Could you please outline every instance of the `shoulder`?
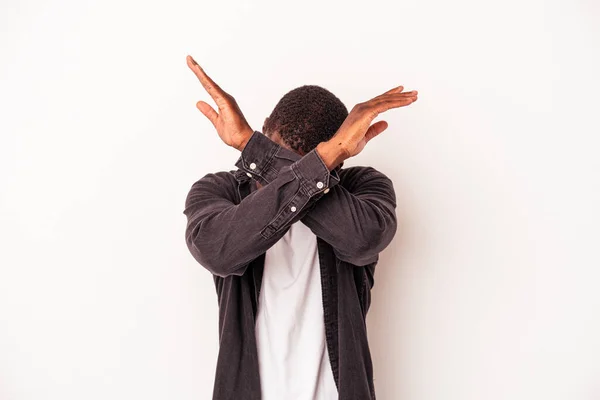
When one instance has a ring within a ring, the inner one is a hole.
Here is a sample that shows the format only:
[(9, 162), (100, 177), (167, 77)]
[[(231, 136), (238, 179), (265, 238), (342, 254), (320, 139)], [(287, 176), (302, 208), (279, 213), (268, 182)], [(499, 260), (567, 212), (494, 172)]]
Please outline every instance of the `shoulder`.
[(356, 165), (358, 166), (352, 166), (345, 168), (342, 167), (339, 171), (340, 181), (349, 184), (356, 184), (361, 183), (367, 179), (385, 181), (392, 185), (391, 179), (383, 172), (371, 166)]
[(396, 193), (394, 185), (391, 179), (383, 172), (371, 166), (363, 166), (359, 165), (345, 168), (342, 167), (339, 171), (340, 180), (340, 184), (351, 192), (357, 194), (372, 195), (381, 196), (386, 199), (395, 204), (396, 200)]
[(235, 170), (226, 171), (218, 171), (205, 173), (202, 177), (193, 182), (191, 186), (192, 189), (205, 187), (216, 186), (222, 187), (233, 186), (237, 185), (238, 179), (236, 176), (237, 174)]

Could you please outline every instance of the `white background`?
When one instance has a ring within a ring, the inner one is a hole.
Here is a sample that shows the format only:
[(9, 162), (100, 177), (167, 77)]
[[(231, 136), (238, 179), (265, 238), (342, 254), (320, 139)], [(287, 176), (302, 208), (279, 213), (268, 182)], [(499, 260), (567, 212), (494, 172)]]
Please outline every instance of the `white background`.
[(383, 114), (390, 127), (344, 166), (372, 165), (393, 179), (397, 193), (399, 229), (393, 242), (380, 256), (368, 325), (379, 400), (600, 400), (600, 239), (599, 4), (595, 1), (503, 1), (277, 2), (21, 1), (1, 1), (0, 104), (0, 400), (210, 399), (218, 346), (216, 295), (211, 275), (192, 259), (185, 245), (183, 205), (191, 184), (208, 172), (233, 169), (239, 153), (221, 142), (209, 121), (194, 107), (197, 100), (211, 101), (185, 63), (186, 54), (192, 54), (208, 73), (236, 98), (253, 128), (261, 131), (264, 119), (285, 92), (304, 84), (322, 85), (351, 107), (398, 85), (419, 91), (419, 100), (411, 106)]

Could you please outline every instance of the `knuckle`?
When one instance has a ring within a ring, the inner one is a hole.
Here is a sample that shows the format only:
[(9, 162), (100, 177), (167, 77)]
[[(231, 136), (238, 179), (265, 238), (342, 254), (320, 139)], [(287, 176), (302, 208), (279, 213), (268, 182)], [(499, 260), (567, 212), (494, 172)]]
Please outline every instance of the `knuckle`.
[(358, 103), (353, 107), (352, 111), (360, 112), (364, 110), (365, 106), (365, 103)]
[(373, 106), (375, 107), (371, 107), (368, 111), (369, 116), (373, 116), (374, 117), (378, 115), (379, 113), (379, 106)]

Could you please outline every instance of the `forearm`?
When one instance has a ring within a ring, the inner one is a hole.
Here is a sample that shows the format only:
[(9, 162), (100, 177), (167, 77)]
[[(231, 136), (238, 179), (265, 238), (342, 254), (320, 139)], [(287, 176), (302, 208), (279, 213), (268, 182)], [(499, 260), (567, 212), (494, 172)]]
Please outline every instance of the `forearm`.
[(225, 173), (207, 174), (193, 185), (187, 197), (184, 213), (188, 219), (186, 230), (186, 243), (191, 253), (198, 262), (214, 274), (220, 276), (241, 275), (250, 261), (263, 253), (282, 237), (289, 226), (301, 218), (309, 207), (323, 195), (323, 190), (316, 184), (320, 182), (329, 187), (335, 186), (339, 181), (332, 177), (316, 151), (312, 151), (299, 159), (281, 168), (278, 174), (267, 186), (251, 193), (237, 203), (237, 189)]
[[(385, 175), (371, 167), (361, 169), (361, 176), (352, 175), (347, 181), (348, 188), (343, 185), (337, 185), (331, 189), (325, 188), (326, 195), (313, 205), (301, 219), (315, 234), (331, 244), (339, 258), (356, 265), (364, 265), (376, 260), (377, 254), (389, 244), (396, 232), (395, 195), (392, 182)], [(258, 131), (248, 142), (236, 164), (238, 168), (243, 169), (266, 188), (286, 166), (301, 158), (299, 154), (280, 146)], [(332, 176), (339, 178), (337, 171), (331, 169), (340, 163), (339, 153), (320, 143), (315, 150), (323, 150), (323, 158)]]
[(345, 160), (344, 152), (332, 142), (320, 142), (315, 148), (326, 165), (329, 171), (331, 171)]
[(367, 265), (377, 260), (378, 254), (386, 248), (392, 240), (397, 230), (397, 219), (395, 211), (396, 204), (393, 186), (391, 180), (372, 168), (372, 172), (364, 174), (361, 178), (352, 184), (352, 192), (341, 185), (335, 186), (330, 192), (313, 205), (301, 219), (314, 233), (330, 244), (339, 259), (358, 266)]

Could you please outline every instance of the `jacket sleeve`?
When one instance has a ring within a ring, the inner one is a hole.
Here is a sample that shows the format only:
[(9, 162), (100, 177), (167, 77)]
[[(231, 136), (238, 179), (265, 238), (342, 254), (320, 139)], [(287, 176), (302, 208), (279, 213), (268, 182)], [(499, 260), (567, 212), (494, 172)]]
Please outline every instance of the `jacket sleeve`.
[[(364, 167), (359, 171), (348, 172), (351, 177), (344, 186), (338, 184), (328, 188), (323, 187), (325, 195), (317, 202), (312, 203), (301, 219), (315, 234), (330, 244), (338, 258), (357, 266), (364, 266), (377, 260), (379, 253), (389, 245), (397, 231), (396, 198), (393, 183), (386, 175), (372, 167)], [(264, 185), (274, 182), (287, 166), (299, 160), (302, 156), (275, 143), (259, 131), (255, 131), (236, 163), (237, 167), (244, 170)], [(330, 172), (339, 181), (337, 169)]]
[[(284, 235), (290, 225), (299, 220), (309, 207), (323, 195), (323, 188), (336, 186), (339, 182), (336, 176), (332, 175), (315, 149), (282, 168), (274, 179), (267, 185), (249, 194), (240, 201), (237, 186), (237, 182), (230, 172), (222, 171), (215, 173), (209, 173), (193, 184), (187, 196), (183, 213), (187, 216), (185, 239), (189, 250), (195, 259), (205, 268), (215, 275), (223, 277), (230, 275), (242, 275), (250, 262), (268, 249)], [(265, 162), (269, 162), (268, 154)]]

